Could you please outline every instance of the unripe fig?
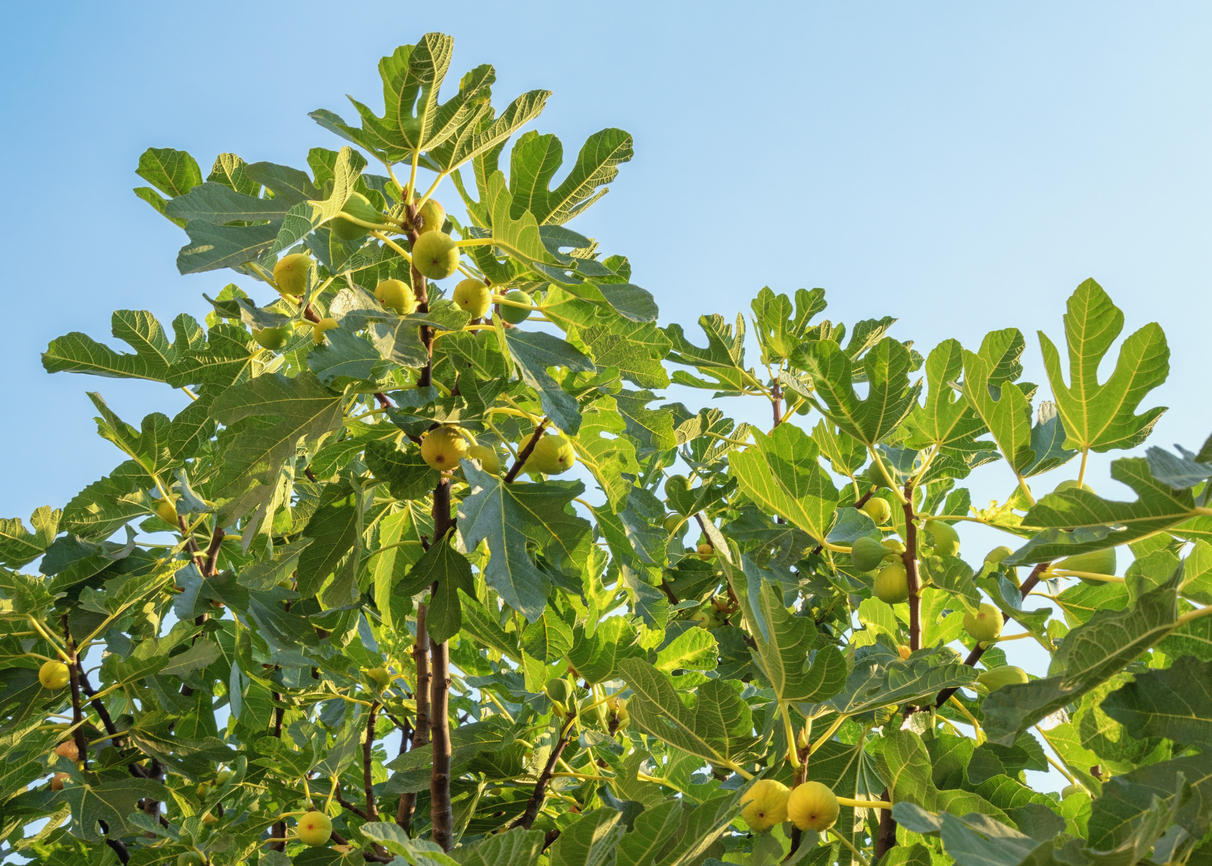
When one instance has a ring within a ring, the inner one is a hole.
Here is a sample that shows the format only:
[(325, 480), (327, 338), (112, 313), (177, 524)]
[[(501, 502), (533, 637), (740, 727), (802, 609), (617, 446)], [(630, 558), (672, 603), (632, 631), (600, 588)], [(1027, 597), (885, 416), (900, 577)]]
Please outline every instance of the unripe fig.
[(662, 527), (667, 534), (672, 535), (683, 523), (681, 516), (676, 513), (671, 513), (666, 516), (663, 522)]
[(79, 750), (74, 740), (67, 740), (58, 744), (55, 749), (55, 754), (73, 761), (79, 760)]
[(195, 791), (197, 797), (202, 800), (206, 798), (211, 789), (211, 785), (205, 781), (197, 785)]
[(201, 857), (198, 853), (191, 851), (178, 854), (177, 862), (177, 866), (202, 866), (203, 862)]
[(898, 645), (898, 654), (902, 660), (907, 660), (912, 652), (911, 648), (906, 645)]
[(70, 777), (68, 773), (56, 772), (50, 782), (50, 787), (52, 791), (62, 791)]
[(869, 516), (877, 526), (883, 526), (887, 525), (891, 518), (892, 513), (890, 504), (885, 500), (877, 497), (872, 497), (862, 506), (861, 510)]
[(422, 233), (413, 244), (412, 255), (412, 263), (419, 273), (430, 279), (439, 280), (449, 277), (457, 271), (460, 251), (454, 239), (439, 230)]
[(208, 811), (207, 813), (202, 816), (202, 823), (208, 825), (216, 825), (219, 821), (218, 817)]
[(383, 667), (376, 667), (367, 671), (367, 675), (382, 689), (388, 687), (392, 681), (392, 677), (389, 671)]
[(285, 345), (291, 334), (291, 329), (286, 326), (253, 330), (253, 336), (255, 341), (264, 348), (271, 351), (277, 351)]
[(481, 280), (470, 278), (461, 281), (457, 284), (452, 295), (452, 301), (470, 315), (472, 319), (482, 318), (487, 314), (491, 305), (492, 294), (487, 285)]
[(976, 613), (969, 612), (964, 614), (963, 626), (968, 635), (977, 641), (982, 643), (996, 640), (1000, 634), (1004, 625), (1004, 619), (1000, 610), (992, 604), (982, 603)]
[(696, 554), (699, 559), (704, 560), (710, 559), (714, 553), (714, 547), (709, 543), (699, 543), (696, 548)]
[(70, 672), (66, 664), (59, 661), (47, 661), (41, 665), (38, 676), (41, 685), (45, 690), (58, 691), (67, 686), (70, 681)]
[(321, 319), (313, 324), (313, 340), (316, 346), (325, 342), (325, 331), (339, 327), (337, 320), (331, 317), (327, 317)]
[(898, 557), (906, 551), (905, 545), (898, 539), (892, 538), (881, 540), (882, 545), (890, 555)]
[(1019, 667), (1006, 665), (990, 669), (979, 674), (977, 680), (982, 685), (991, 693), (1005, 686), (1015, 684), (1024, 684), (1030, 681), (1026, 672)]
[(814, 830), (819, 832), (830, 828), (836, 823), (839, 813), (839, 804), (833, 790), (818, 782), (810, 781), (797, 786), (790, 794), (787, 805), (787, 816), (797, 828), (803, 831)]
[(468, 449), (466, 457), (479, 462), (482, 471), (499, 476), (501, 467), (500, 456), (496, 449), (492, 446), (476, 444)]
[(1085, 788), (1079, 785), (1071, 784), (1062, 789), (1060, 796), (1064, 799), (1075, 794), (1086, 793)]
[[(342, 207), (342, 213), (365, 222), (380, 223), (383, 218), (383, 214), (375, 208), (365, 196), (357, 192), (353, 192)], [(352, 241), (367, 234), (369, 229), (342, 218), (338, 217), (329, 224), (332, 232), (340, 241)]]
[(299, 840), (309, 846), (315, 847), (327, 844), (331, 837), (332, 831), (332, 821), (326, 814), (316, 811), (310, 811), (298, 819), (297, 832)]
[(401, 280), (395, 279), (388, 279), (379, 282), (374, 291), (375, 296), (387, 309), (391, 309), (399, 315), (407, 315), (416, 311), (417, 303), (412, 288)]
[(1006, 546), (999, 546), (990, 551), (984, 558), (984, 562), (995, 565), (1000, 563), (1013, 553), (1012, 549)]
[(1075, 571), (1101, 574), (1114, 575), (1117, 567), (1115, 548), (1108, 549), (1066, 557), (1053, 564), (1051, 571)]
[(445, 212), (443, 206), (434, 199), (430, 197), (417, 213), (416, 230), (420, 233), (424, 233), (441, 230), (445, 222)]
[[(500, 316), (505, 322), (515, 325), (520, 324), (528, 319), (532, 311), (526, 308), (513, 306), (506, 304), (500, 304)], [(518, 290), (512, 290), (505, 296), (506, 300), (527, 304), (531, 304), (531, 297), (528, 293)]]
[(713, 617), (707, 610), (700, 608), (691, 615), (690, 620), (696, 625), (703, 628), (708, 628), (712, 626)]
[(865, 536), (857, 539), (853, 542), (851, 549), (851, 556), (853, 565), (858, 571), (867, 572), (879, 567), (888, 551), (880, 542), (870, 537)]
[(230, 770), (222, 770), (217, 773), (214, 783), (216, 786), (223, 785), (234, 777), (234, 772)]
[(1088, 485), (1084, 483), (1079, 484), (1075, 479), (1069, 479), (1059, 483), (1053, 492), (1058, 493), (1076, 488), (1089, 493), (1095, 493), (1094, 489)]
[(165, 499), (160, 499), (156, 507), (156, 512), (160, 519), (171, 526), (177, 527), (179, 523), (179, 516), (174, 504), (171, 500)]
[(869, 464), (862, 477), (867, 484), (882, 489), (888, 488), (888, 483), (886, 478), (874, 462)]
[(958, 532), (951, 525), (935, 520), (927, 522), (927, 529), (933, 539), (935, 552), (937, 556), (954, 556), (958, 555), (960, 543)]
[(530, 471), (538, 472), (548, 475), (561, 474), (574, 466), (576, 462), (575, 452), (571, 443), (562, 436), (554, 435), (544, 435), (538, 440), (527, 461), (526, 468)]
[(896, 604), (906, 602), (909, 597), (909, 591), (906, 568), (902, 563), (896, 562), (886, 566), (876, 575), (873, 585), (873, 590), (876, 597), (889, 604)]
[(787, 819), (787, 804), (791, 792), (784, 784), (772, 779), (763, 779), (754, 783), (741, 798), (740, 803), (742, 817), (754, 832), (764, 832)]
[(425, 462), (433, 469), (444, 472), (457, 468), (459, 462), (469, 451), (469, 443), (457, 426), (446, 425), (429, 431), (421, 443), (421, 455)]
[(627, 700), (616, 696), (613, 696), (607, 699), (606, 707), (614, 725), (616, 731), (626, 727), (629, 723), (629, 713), (627, 709)]
[(310, 256), (305, 253), (295, 253), (284, 257), (275, 264), (273, 278), (278, 290), (281, 294), (295, 297), (303, 295), (306, 291), (308, 282), (308, 275), (314, 263)]

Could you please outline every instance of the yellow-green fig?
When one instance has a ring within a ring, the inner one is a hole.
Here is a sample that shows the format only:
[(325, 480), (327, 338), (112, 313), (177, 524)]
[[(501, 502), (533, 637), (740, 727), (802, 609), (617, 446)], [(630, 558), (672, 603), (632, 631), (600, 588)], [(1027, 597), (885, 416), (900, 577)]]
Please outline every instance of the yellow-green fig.
[(851, 549), (851, 557), (855, 568), (859, 571), (866, 572), (879, 567), (888, 551), (880, 542), (870, 537), (865, 536), (857, 539), (853, 542)]
[(445, 212), (443, 207), (437, 200), (430, 198), (424, 204), (417, 213), (416, 230), (420, 233), (425, 233), (441, 230), (445, 222)]
[(413, 244), (412, 255), (412, 263), (419, 273), (430, 279), (439, 280), (450, 277), (457, 271), (460, 251), (454, 239), (439, 230), (422, 233)]
[(70, 681), (70, 672), (65, 663), (58, 661), (47, 661), (41, 665), (38, 676), (41, 686), (45, 689), (52, 691), (58, 691), (67, 686)]
[(1113, 548), (1065, 557), (1054, 564), (1050, 571), (1072, 571), (1110, 575), (1114, 575), (1117, 567), (1115, 548)]
[(314, 263), (310, 256), (305, 253), (295, 253), (284, 257), (276, 263), (273, 272), (273, 278), (278, 291), (284, 295), (297, 297), (303, 295), (306, 291), (308, 283), (308, 275)]
[(554, 435), (544, 435), (539, 439), (526, 463), (526, 468), (530, 471), (538, 472), (548, 475), (561, 474), (574, 466), (576, 462), (575, 452), (571, 443), (562, 436)]
[(479, 462), (482, 471), (494, 475), (499, 475), (501, 467), (500, 456), (496, 449), (492, 446), (476, 444), (468, 449), (466, 457)]
[(814, 830), (819, 832), (830, 828), (836, 823), (840, 809), (837, 797), (830, 788), (818, 782), (810, 781), (798, 786), (791, 791), (787, 804), (787, 816), (797, 828), (803, 831)]
[(178, 855), (177, 860), (177, 866), (201, 866), (204, 862), (199, 854), (193, 851), (187, 851)]
[[(532, 311), (528, 308), (514, 306), (507, 304), (500, 304), (500, 316), (505, 322), (515, 325), (520, 324), (528, 319)], [(531, 296), (527, 293), (520, 290), (514, 290), (505, 295), (506, 300), (518, 303), (531, 304)]]
[(913, 652), (910, 647), (906, 645), (898, 645), (898, 654), (902, 660), (907, 660)]
[(881, 543), (885, 548), (890, 556), (900, 557), (906, 550), (905, 545), (898, 539), (893, 538), (883, 539)]
[(422, 442), (420, 451), (423, 459), (433, 469), (444, 472), (457, 468), (460, 460), (467, 455), (470, 445), (460, 429), (451, 425), (444, 425), (428, 432)]
[(367, 675), (378, 685), (381, 690), (390, 685), (392, 677), (389, 671), (383, 667), (376, 667), (367, 671)]
[(332, 831), (332, 821), (326, 814), (316, 811), (311, 811), (300, 817), (298, 821), (297, 832), (299, 840), (309, 846), (315, 847), (327, 844), (331, 837)]
[(1061, 798), (1064, 799), (1070, 796), (1081, 793), (1087, 793), (1084, 787), (1075, 784), (1071, 784), (1062, 789), (1060, 793)]
[(666, 516), (663, 522), (662, 527), (667, 534), (672, 535), (678, 528), (682, 526), (682, 519), (680, 515), (676, 513), (671, 513)]
[(1027, 674), (1022, 668), (1007, 665), (993, 668), (979, 674), (977, 680), (981, 684), (991, 693), (1005, 686), (1015, 684), (1024, 684), (1030, 681)]
[(906, 568), (902, 563), (894, 562), (881, 569), (874, 579), (873, 590), (876, 597), (889, 604), (896, 604), (906, 602), (909, 597), (909, 591)]
[(712, 544), (708, 543), (701, 543), (697, 545), (696, 552), (697, 557), (702, 560), (708, 560), (714, 555), (714, 548)]
[(160, 519), (171, 526), (177, 527), (179, 522), (179, 516), (174, 504), (171, 500), (165, 499), (160, 499), (156, 507), (156, 512)]
[(271, 327), (253, 330), (253, 336), (255, 341), (264, 348), (271, 351), (277, 351), (285, 345), (291, 334), (291, 329), (287, 326)]
[(411, 287), (399, 279), (386, 279), (378, 283), (374, 292), (375, 296), (385, 308), (390, 309), (400, 315), (407, 315), (416, 311), (417, 301)]
[[(381, 223), (383, 219), (383, 214), (375, 208), (365, 196), (357, 192), (353, 192), (342, 207), (342, 214), (353, 217), (364, 222), (375, 223)], [(339, 216), (330, 223), (331, 230), (338, 239), (344, 241), (352, 241), (367, 234), (369, 229)]]
[(937, 556), (957, 556), (960, 545), (959, 533), (950, 525), (937, 520), (933, 520), (927, 523), (927, 529), (933, 539), (933, 546)]
[(891, 507), (886, 500), (876, 497), (872, 497), (862, 506), (861, 510), (869, 516), (877, 526), (886, 526), (891, 519), (892, 513)]
[(977, 611), (965, 613), (963, 620), (963, 626), (968, 635), (977, 641), (982, 643), (996, 640), (1000, 634), (1004, 625), (1004, 619), (1000, 610), (992, 604), (981, 603)]
[(999, 564), (1013, 553), (1012, 549), (1006, 546), (1000, 546), (991, 550), (985, 557), (984, 562), (995, 565)]
[(492, 294), (489, 288), (483, 281), (473, 278), (469, 278), (458, 282), (452, 294), (452, 301), (470, 315), (472, 319), (483, 318), (488, 312), (491, 305)]
[(754, 832), (764, 832), (787, 819), (787, 806), (791, 791), (783, 783), (770, 779), (763, 779), (754, 783), (741, 798), (740, 803), (742, 817)]
[(326, 317), (312, 324), (313, 332), (313, 340), (316, 345), (324, 343), (326, 339), (325, 334), (326, 331), (339, 327), (337, 320), (331, 317)]

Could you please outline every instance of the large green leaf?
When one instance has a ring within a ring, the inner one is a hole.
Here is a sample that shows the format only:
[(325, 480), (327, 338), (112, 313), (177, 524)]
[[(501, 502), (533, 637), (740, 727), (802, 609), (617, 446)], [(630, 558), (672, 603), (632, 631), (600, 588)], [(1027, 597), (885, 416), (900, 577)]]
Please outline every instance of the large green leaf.
[(700, 348), (689, 342), (679, 324), (670, 324), (664, 332), (673, 344), (667, 359), (675, 363), (695, 368), (700, 373), (711, 380), (697, 378), (682, 370), (673, 371), (672, 378), (674, 382), (694, 388), (715, 389), (725, 393), (738, 394), (754, 381), (752, 372), (744, 368), (745, 323), (742, 317), (738, 315), (735, 326), (729, 326), (722, 315), (700, 316), (698, 323), (707, 336), (708, 344), (706, 348)]
[(608, 191), (602, 187), (617, 178), (619, 164), (629, 161), (633, 154), (631, 135), (619, 129), (606, 129), (591, 135), (582, 147), (575, 164), (561, 183), (553, 190), (550, 185), (563, 159), (563, 146), (555, 135), (526, 132), (514, 142), (511, 151), (510, 188), (513, 194), (515, 212), (529, 210), (539, 224), (562, 225), (590, 206)]
[(1182, 743), (1212, 748), (1212, 663), (1186, 656), (1176, 659), (1169, 669), (1136, 673), (1134, 680), (1108, 696), (1102, 704), (1103, 711), (1124, 725), (1138, 737), (1163, 737)]
[(475, 601), (475, 584), (470, 562), (454, 548), (449, 538), (436, 541), (413, 566), (406, 577), (396, 588), (397, 593), (411, 596), (428, 587), (433, 587), (426, 624), (431, 639), (440, 643), (445, 642), (458, 633), (462, 626), (461, 605), (458, 595), (459, 590)]
[(754, 445), (732, 455), (729, 464), (730, 472), (739, 482), (741, 490), (758, 505), (775, 515), (781, 516), (820, 542), (826, 539), (835, 521), (840, 495), (817, 460), (819, 451), (815, 442), (799, 428), (789, 423), (778, 427), (768, 436), (753, 429)]
[(933, 766), (928, 752), (919, 735), (909, 730), (896, 730), (873, 741), (871, 747), (875, 754), (881, 776), (887, 785), (893, 804), (910, 803), (931, 811), (946, 811), (958, 814), (977, 813), (994, 817), (1003, 821), (1008, 820), (1004, 812), (977, 794), (958, 789), (939, 790), (933, 780)]
[(556, 366), (572, 371), (593, 372), (596, 368), (592, 361), (567, 342), (545, 332), (511, 329), (506, 332), (506, 340), (524, 382), (537, 391), (544, 411), (558, 428), (567, 434), (576, 434), (581, 424), (581, 417), (575, 398), (563, 390), (547, 371)]
[(50, 545), (57, 534), (62, 511), (57, 509), (52, 511), (48, 506), (42, 506), (35, 511), (30, 520), (33, 532), (27, 531), (20, 518), (0, 518), (0, 563), (11, 568), (19, 568), (41, 556)]
[(1064, 381), (1059, 352), (1049, 338), (1040, 331), (1039, 337), (1044, 363), (1067, 435), (1065, 446), (1098, 452), (1132, 448), (1142, 443), (1165, 408), (1153, 408), (1139, 415), (1134, 414), (1148, 392), (1164, 382), (1169, 370), (1169, 351), (1162, 328), (1155, 322), (1145, 326), (1124, 340), (1115, 368), (1105, 383), (1098, 383), (1098, 370), (1111, 346), (1122, 331), (1124, 316), (1095, 281), (1090, 279), (1082, 283), (1069, 299), (1064, 320), (1069, 361), (1070, 383)]
[(43, 366), (51, 373), (65, 371), (120, 378), (138, 378), (156, 381), (167, 381), (169, 368), (178, 356), (178, 349), (170, 343), (161, 325), (152, 314), (144, 311), (118, 310), (112, 314), (112, 334), (135, 349), (135, 354), (119, 353), (81, 333), (73, 332), (52, 341), (43, 357)]

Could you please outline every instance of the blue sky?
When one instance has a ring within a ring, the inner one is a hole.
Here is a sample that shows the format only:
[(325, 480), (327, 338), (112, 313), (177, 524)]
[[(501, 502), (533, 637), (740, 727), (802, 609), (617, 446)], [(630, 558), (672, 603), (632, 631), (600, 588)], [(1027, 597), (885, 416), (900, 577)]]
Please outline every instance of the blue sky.
[[(1060, 338), (1065, 298), (1082, 279), (1096, 277), (1126, 313), (1128, 330), (1160, 321), (1172, 346), (1171, 380), (1145, 402), (1175, 407), (1159, 422), (1156, 442), (1197, 448), (1212, 429), (1206, 378), (1212, 298), (1208, 240), (1212, 229), (1212, 6), (1201, 3), (749, 3), (744, 11), (720, 2), (359, 4), (356, 17), (331, 3), (210, 2), (200, 3), (26, 4), (9, 14), (0, 38), (6, 207), (0, 210), (0, 247), (6, 260), (2, 448), (5, 455), (0, 515), (25, 517), (39, 504), (59, 505), (121, 461), (118, 452), (94, 434), (86, 390), (97, 390), (131, 423), (152, 410), (173, 412), (186, 398), (161, 386), (44, 373), (38, 356), (52, 338), (75, 329), (105, 338), (114, 308), (149, 309), (167, 323), (181, 310), (201, 318), (229, 271), (180, 278), (173, 262), (185, 236), (133, 195), (137, 157), (148, 145), (187, 149), (207, 168), (218, 152), (302, 166), (308, 147), (340, 144), (306, 116), (321, 106), (351, 116), (345, 93), (379, 105), (378, 57), (432, 29), (457, 37), (453, 76), (483, 61), (496, 64), (499, 103), (534, 87), (556, 91), (536, 128), (559, 135), (571, 154), (597, 129), (618, 125), (634, 134), (636, 154), (604, 201), (571, 226), (632, 259), (635, 281), (654, 292), (667, 322), (691, 323), (703, 311), (735, 316), (763, 284), (782, 292), (823, 285), (834, 321), (891, 314), (901, 319), (894, 333), (925, 350), (953, 335), (973, 349), (988, 330), (1017, 325), (1029, 336), (1029, 378), (1043, 382), (1034, 330)], [(1005, 478), (978, 484), (977, 502), (1009, 492)], [(1109, 484), (1104, 460), (1095, 462), (1093, 484)]]

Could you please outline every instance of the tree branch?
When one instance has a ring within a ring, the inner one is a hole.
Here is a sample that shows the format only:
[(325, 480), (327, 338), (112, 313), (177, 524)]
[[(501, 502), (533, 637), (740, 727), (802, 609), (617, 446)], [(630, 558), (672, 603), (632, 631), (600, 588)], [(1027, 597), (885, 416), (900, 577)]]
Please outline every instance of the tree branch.
[[(875, 856), (878, 861), (886, 852), (897, 845), (896, 833), (897, 823), (892, 816), (892, 809), (879, 809), (879, 826), (877, 834), (875, 849)], [(891, 802), (888, 789), (884, 790), (880, 799)]]
[(65, 645), (70, 658), (68, 665), (70, 678), (73, 720), (73, 738), (83, 770), (88, 771), (88, 740), (83, 730), (84, 715), (81, 704), (80, 669), (80, 664), (75, 643), (70, 633), (68, 615), (64, 613), (61, 619), (65, 641)]
[[(426, 625), (427, 605), (422, 603), (417, 606), (417, 632), (416, 641), (412, 653), (417, 672), (415, 697), (416, 703), (416, 722), (411, 739), (411, 749), (415, 750), (429, 743), (430, 725), (430, 680), (428, 646), (429, 642)], [(411, 836), (411, 823), (416, 801), (416, 792), (406, 792), (401, 797), (397, 813), (397, 823)]]
[(371, 706), (368, 721), (367, 719), (365, 740), (363, 744), (363, 780), (366, 802), (365, 811), (363, 815), (368, 821), (378, 821), (377, 809), (374, 797), (372, 771), (373, 747), (377, 716), (380, 705), (379, 701), (374, 701)]
[(431, 717), (433, 752), (433, 762), (431, 776), (431, 816), (433, 839), (445, 851), (450, 851), (454, 846), (453, 833), (453, 815), (450, 790), (452, 752), (449, 719), (449, 645), (445, 642), (440, 643), (430, 639), (432, 668), (431, 691)]
[(202, 572), (204, 576), (215, 576), (217, 573), (217, 561), (222, 542), (225, 536), (225, 532), (222, 527), (216, 526), (206, 553)]
[(904, 489), (905, 497), (904, 511), (906, 526), (906, 551), (901, 555), (906, 571), (909, 595), (910, 647), (911, 651), (918, 651), (921, 647), (920, 590), (917, 556), (917, 530), (913, 506), (913, 486), (911, 482), (906, 484)]
[(545, 792), (554, 772), (555, 767), (570, 740), (576, 715), (575, 709), (570, 708), (564, 719), (560, 735), (548, 758), (543, 770), (538, 779), (524, 812), (510, 827), (511, 829), (520, 827), (529, 830), (541, 810), (545, 797)]
[(519, 473), (543, 434), (544, 429), (549, 422), (549, 418), (544, 418), (536, 427), (531, 437), (523, 448), (518, 454), (515, 462), (504, 478), (504, 483), (512, 483)]

